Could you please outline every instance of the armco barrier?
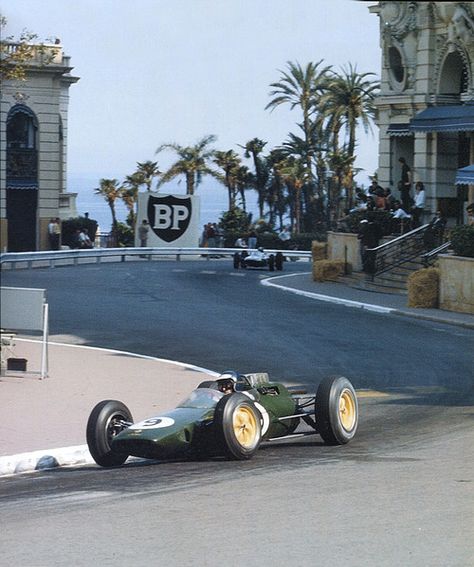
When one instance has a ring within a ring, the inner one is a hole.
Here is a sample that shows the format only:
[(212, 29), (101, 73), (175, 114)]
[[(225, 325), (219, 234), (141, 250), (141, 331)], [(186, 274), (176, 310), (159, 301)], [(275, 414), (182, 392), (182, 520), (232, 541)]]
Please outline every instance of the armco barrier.
[[(242, 253), (243, 249), (227, 248), (154, 248), (142, 247), (144, 248), (101, 248), (81, 250), (63, 250), (57, 251), (23, 252), (4, 253), (0, 254), (0, 262), (2, 266), (14, 268), (26, 264), (26, 268), (39, 267), (54, 267), (58, 265), (77, 265), (88, 261), (99, 263), (105, 259), (116, 259), (123, 262), (129, 257), (137, 257), (146, 259), (172, 257), (179, 261), (184, 256), (204, 257), (209, 260), (217, 257), (228, 256), (232, 257), (237, 251)], [(275, 250), (266, 250), (267, 254), (280, 252), (288, 258), (305, 259), (311, 258), (311, 251)]]

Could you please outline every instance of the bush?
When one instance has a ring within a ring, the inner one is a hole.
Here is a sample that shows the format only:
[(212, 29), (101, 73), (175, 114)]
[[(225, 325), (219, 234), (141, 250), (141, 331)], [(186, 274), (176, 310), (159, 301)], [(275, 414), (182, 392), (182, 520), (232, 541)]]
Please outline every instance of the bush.
[(239, 237), (243, 237), (247, 238), (250, 227), (250, 215), (238, 208), (235, 208), (231, 210), (224, 212), (221, 217), (219, 223), (220, 227), (223, 228), (225, 245), (227, 247), (234, 247), (235, 242)]
[(474, 258), (474, 225), (461, 225), (455, 227), (451, 230), (451, 234), (450, 238), (452, 247), (454, 251), (455, 255)]
[(98, 226), (98, 222), (87, 217), (77, 217), (75, 218), (71, 218), (62, 222), (61, 233), (62, 245), (72, 248), (76, 247), (76, 242), (75, 238), (77, 230), (86, 229), (92, 242), (94, 242)]
[(380, 226), (383, 236), (391, 235), (393, 231), (393, 217), (389, 211), (377, 211), (370, 211), (372, 212), (362, 211), (358, 211), (351, 213), (345, 217), (345, 222), (348, 228), (351, 233), (358, 233), (361, 220), (367, 219), (369, 215), (374, 222)]
[(415, 272), (409, 276), (407, 284), (408, 286), (408, 307), (429, 308), (433, 308), (438, 307), (439, 299), (439, 269), (435, 268), (425, 268)]
[(118, 247), (134, 247), (134, 233), (132, 228), (126, 224), (118, 221), (115, 233), (117, 239), (117, 243)]

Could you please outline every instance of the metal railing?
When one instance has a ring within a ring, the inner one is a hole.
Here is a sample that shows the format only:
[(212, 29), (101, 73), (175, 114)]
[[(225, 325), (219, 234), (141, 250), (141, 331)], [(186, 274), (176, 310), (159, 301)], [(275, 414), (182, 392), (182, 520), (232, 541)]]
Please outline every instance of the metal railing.
[(423, 263), (426, 267), (431, 266), (436, 260), (439, 254), (446, 253), (451, 246), (451, 242), (449, 241), (426, 253), (421, 256)]
[(413, 230), (375, 248), (366, 250), (368, 261), (366, 271), (374, 277), (421, 256), (425, 252), (441, 244), (442, 234), (442, 230), (434, 235), (432, 225), (426, 224)]
[[(160, 248), (143, 247), (139, 248), (102, 248), (31, 252), (13, 252), (0, 254), (0, 262), (1, 266), (8, 265), (13, 268), (20, 264), (26, 264), (27, 269), (36, 266), (45, 267), (54, 267), (58, 265), (76, 265), (90, 261), (98, 263), (106, 259), (117, 259), (122, 262), (126, 261), (127, 257), (144, 259), (148, 260), (173, 257), (179, 261), (183, 257), (204, 258), (208, 260), (223, 257), (233, 257), (236, 252), (241, 252), (245, 249), (239, 248)], [(265, 250), (266, 253), (273, 254), (280, 252), (287, 258), (306, 259), (311, 258), (311, 251), (285, 250)]]

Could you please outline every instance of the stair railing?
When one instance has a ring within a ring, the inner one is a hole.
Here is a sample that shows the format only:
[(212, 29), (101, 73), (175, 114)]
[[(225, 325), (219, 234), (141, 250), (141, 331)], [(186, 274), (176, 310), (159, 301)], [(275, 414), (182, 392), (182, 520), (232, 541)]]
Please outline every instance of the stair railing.
[(426, 224), (413, 230), (394, 239), (375, 248), (366, 250), (367, 258), (365, 270), (372, 278), (403, 264), (421, 255), (425, 252), (433, 249), (440, 245), (442, 241), (443, 231), (438, 229), (431, 224)]

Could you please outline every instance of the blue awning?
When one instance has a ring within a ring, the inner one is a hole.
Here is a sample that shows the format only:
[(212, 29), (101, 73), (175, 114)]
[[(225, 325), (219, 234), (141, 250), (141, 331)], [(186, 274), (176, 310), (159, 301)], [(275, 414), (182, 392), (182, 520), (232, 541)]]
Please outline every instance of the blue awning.
[(387, 133), (392, 137), (413, 136), (413, 132), (410, 129), (410, 125), (407, 123), (393, 123), (388, 126)]
[(456, 181), (455, 179), (455, 184), (459, 185), (464, 184), (474, 184), (474, 164), (465, 167), (457, 170)]
[(464, 105), (452, 105), (429, 107), (416, 115), (410, 122), (410, 130), (414, 131), (431, 132), (445, 132), (474, 131), (474, 104), (466, 104)]

